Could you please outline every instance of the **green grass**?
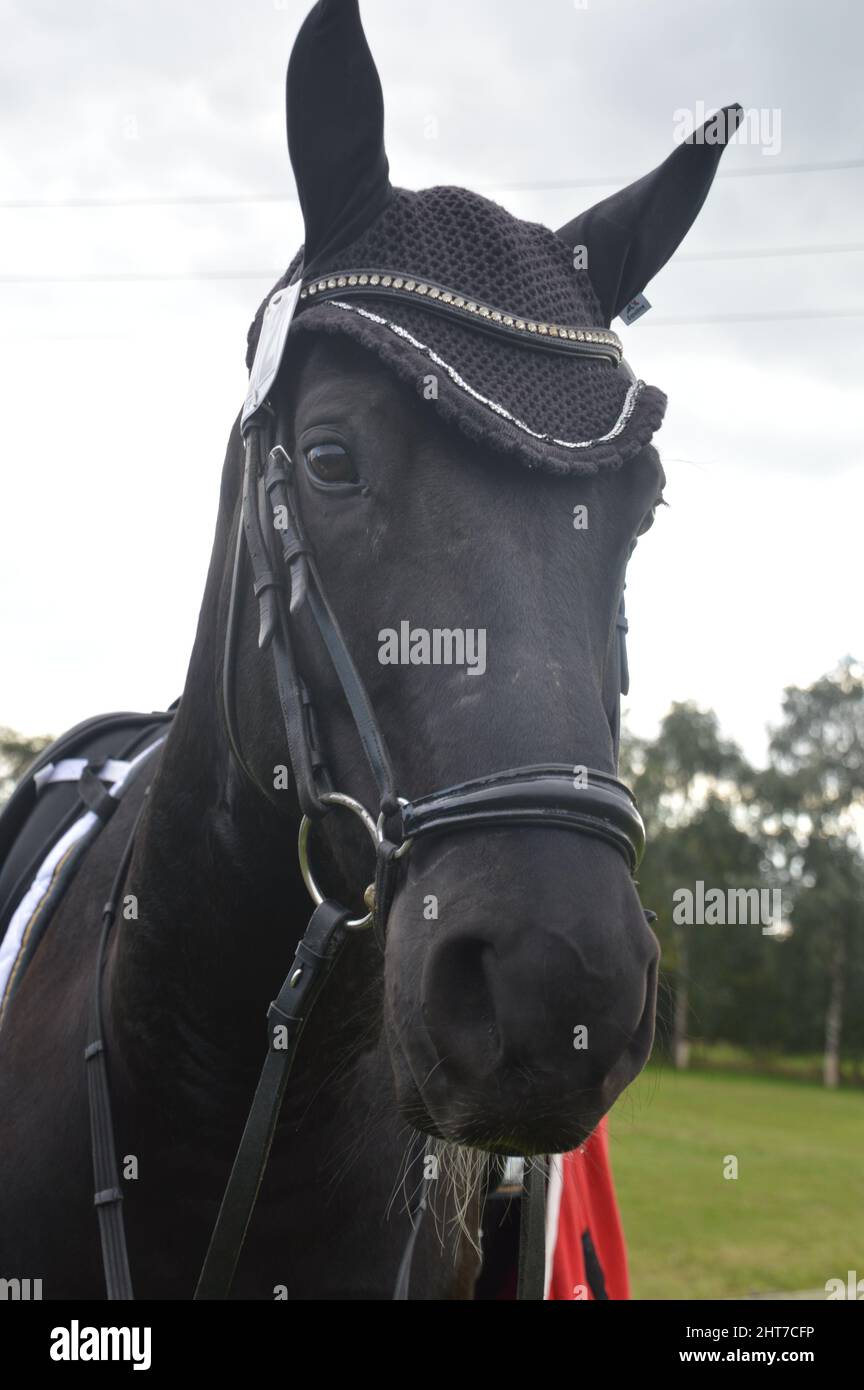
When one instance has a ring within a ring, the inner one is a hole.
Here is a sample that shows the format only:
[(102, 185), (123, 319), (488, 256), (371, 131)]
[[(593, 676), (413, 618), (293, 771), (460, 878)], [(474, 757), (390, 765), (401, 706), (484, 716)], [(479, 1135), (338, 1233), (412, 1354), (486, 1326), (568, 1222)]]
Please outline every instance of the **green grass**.
[[(692, 1069), (721, 1070), (729, 1072), (792, 1077), (822, 1085), (823, 1059), (821, 1054), (787, 1054), (766, 1049), (760, 1051), (724, 1042), (705, 1043), (694, 1039), (691, 1045), (690, 1065)], [(864, 1082), (864, 1067), (860, 1058), (841, 1057), (840, 1064), (841, 1084), (863, 1086)]]
[[(651, 1067), (620, 1099), (611, 1117), (613, 1171), (628, 1245), (633, 1297), (647, 1299), (745, 1298), (751, 1294), (823, 1288), (826, 1280), (854, 1269), (864, 1278), (864, 1097), (860, 1090), (828, 1092), (794, 1080), (713, 1072), (677, 1073), (670, 1068)], [(738, 1180), (723, 1179), (724, 1155), (738, 1156)]]

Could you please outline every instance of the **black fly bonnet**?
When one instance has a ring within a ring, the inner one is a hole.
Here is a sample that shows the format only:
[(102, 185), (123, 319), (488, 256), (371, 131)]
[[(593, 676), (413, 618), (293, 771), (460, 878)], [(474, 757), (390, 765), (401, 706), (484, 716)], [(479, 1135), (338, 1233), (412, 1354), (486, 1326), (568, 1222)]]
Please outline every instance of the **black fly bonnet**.
[[(430, 376), (436, 385), (430, 398), (442, 416), (477, 443), (516, 456), (529, 466), (557, 473), (586, 472), (620, 464), (648, 443), (664, 417), (665, 396), (635, 379), (623, 359), (620, 338), (610, 330), (586, 270), (574, 268), (574, 254), (558, 235), (539, 225), (521, 221), (491, 201), (460, 187), (439, 187), (417, 192), (394, 188), (385, 207), (368, 230), (311, 274), (304, 269), (292, 334), (308, 331), (346, 334), (374, 353), (425, 400)], [(287, 271), (286, 285), (301, 268), (299, 254)], [(250, 353), (257, 338), (257, 321), (250, 335)]]
[[(636, 379), (622, 357), (621, 341), (609, 325), (667, 261), (689, 229), (708, 191), (726, 140), (738, 125), (740, 107), (721, 111), (716, 138), (700, 130), (651, 173), (554, 231), (515, 217), (497, 204), (461, 187), (437, 187), (416, 191), (391, 186), (383, 135), (383, 96), (355, 0), (320, 0), (304, 21), (292, 52), (287, 79), (288, 139), (307, 237), (275, 291), (301, 279), (290, 335), (311, 331), (347, 334), (367, 348), (470, 439), (521, 459), (526, 465), (556, 473), (587, 473), (620, 465), (646, 445), (662, 422), (666, 401), (663, 392)], [(249, 330), (247, 364), (251, 369), (270, 292)]]

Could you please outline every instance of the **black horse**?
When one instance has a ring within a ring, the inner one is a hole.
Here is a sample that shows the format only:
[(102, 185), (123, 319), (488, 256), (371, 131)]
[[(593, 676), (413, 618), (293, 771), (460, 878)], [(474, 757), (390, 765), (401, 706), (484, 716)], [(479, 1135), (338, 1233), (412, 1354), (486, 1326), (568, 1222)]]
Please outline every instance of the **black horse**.
[[(290, 640), (312, 761), (339, 791), (378, 812), (395, 850), (399, 802), (384, 805), (336, 667), (309, 610), (313, 563), (386, 741), (399, 795), (410, 798), (525, 766), (591, 768), (593, 795), (616, 797), (620, 603), (628, 555), (651, 522), (665, 479), (651, 439), (663, 398), (623, 372), (609, 324), (675, 250), (703, 200), (725, 141), (690, 141), (650, 176), (552, 234), (460, 189), (408, 194), (389, 185), (379, 86), (353, 1), (320, 0), (301, 29), (289, 69), (289, 142), (306, 225), (306, 247), (281, 284), (303, 283), (278, 376), (267, 392), (265, 425), (284, 465), (268, 496), (255, 475), (243, 527), (241, 496), (250, 436), (236, 422), (227, 447), (214, 548), (185, 689), (168, 736), (87, 854), (7, 1010), (0, 1040), (0, 1255), (4, 1274), (43, 1279), (45, 1297), (102, 1299), (105, 1289), (93, 1200), (85, 1047), (102, 907), (137, 819), (133, 850), (105, 960), (101, 998), (132, 1275), (137, 1297), (191, 1298), (267, 1045), (262, 1019), (290, 965), (309, 912), (294, 847), (302, 810), (322, 811), (320, 795), (300, 789), (285, 700), (266, 646)], [(232, 1291), (237, 1298), (391, 1298), (410, 1227), (406, 1201), (419, 1182), (415, 1135), (432, 1136), (447, 1182), (432, 1183), (434, 1216), (419, 1228), (411, 1277), (412, 1299), (472, 1298), (479, 1265), (477, 1239), (487, 1172), (473, 1184), (463, 1152), (536, 1155), (578, 1147), (645, 1063), (652, 1043), (658, 951), (630, 873), (628, 834), (568, 830), (537, 815), (422, 834), (392, 868), (388, 907), (362, 891), (376, 872), (363, 827), (327, 802), (310, 846), (315, 876), (359, 918), (374, 903), (379, 932), (350, 931), (305, 1028)], [(414, 633), (484, 633), (485, 661), (434, 660), (398, 659), (405, 621)], [(257, 524), (267, 539), (263, 578), (246, 546)], [(292, 542), (274, 555), (281, 509)], [(266, 321), (260, 312), (252, 331), (250, 359)], [(554, 415), (572, 407), (587, 424)]]

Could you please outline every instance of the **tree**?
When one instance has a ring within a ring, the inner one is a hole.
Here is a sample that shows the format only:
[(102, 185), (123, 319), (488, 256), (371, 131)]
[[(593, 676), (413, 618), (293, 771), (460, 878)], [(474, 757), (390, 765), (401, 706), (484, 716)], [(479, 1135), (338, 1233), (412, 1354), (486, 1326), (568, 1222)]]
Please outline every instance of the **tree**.
[(27, 736), (5, 727), (0, 727), (0, 802), (6, 800), (25, 771), (43, 749), (52, 741), (52, 737), (47, 735)]
[[(734, 886), (758, 867), (760, 855), (744, 824), (734, 823), (740, 787), (753, 777), (737, 745), (721, 737), (716, 715), (688, 703), (675, 703), (663, 720), (656, 741), (627, 740), (622, 757), (648, 826), (650, 850), (641, 869), (640, 888), (647, 906), (655, 905), (665, 967), (673, 979), (670, 1047), (675, 1067), (688, 1066), (692, 982), (698, 977), (716, 981), (717, 969), (711, 967), (712, 956), (726, 959), (740, 949), (740, 933), (717, 935), (722, 929), (671, 926), (671, 907), (676, 889), (701, 879), (719, 888)], [(714, 998), (710, 985), (699, 990), (700, 1013)]]
[[(642, 900), (661, 914), (656, 929), (663, 948), (664, 984), (672, 1010), (670, 1047), (676, 1066), (687, 1066), (691, 1027), (707, 1040), (733, 1042), (754, 1049), (823, 1053), (823, 1080), (828, 1087), (839, 1084), (841, 1054), (864, 1059), (864, 863), (859, 835), (864, 808), (864, 668), (850, 658), (808, 687), (785, 690), (782, 720), (771, 736), (769, 768), (756, 772), (748, 766), (736, 746), (722, 738), (715, 715), (689, 704), (673, 704), (654, 741), (629, 740), (622, 759), (638, 796), (649, 830), (649, 849), (640, 872)], [(669, 921), (674, 892), (699, 880), (721, 890), (756, 885), (783, 889), (784, 933), (773, 935), (739, 927), (675, 926)]]
[(857, 982), (864, 941), (864, 865), (857, 825), (864, 805), (864, 666), (847, 656), (836, 669), (805, 688), (786, 688), (782, 721), (771, 737), (771, 766), (755, 783), (763, 809), (763, 826), (772, 843), (773, 858), (796, 897), (791, 922), (801, 937), (798, 954), (823, 983), (823, 1080), (831, 1088), (839, 1083), (841, 1046), (850, 979)]

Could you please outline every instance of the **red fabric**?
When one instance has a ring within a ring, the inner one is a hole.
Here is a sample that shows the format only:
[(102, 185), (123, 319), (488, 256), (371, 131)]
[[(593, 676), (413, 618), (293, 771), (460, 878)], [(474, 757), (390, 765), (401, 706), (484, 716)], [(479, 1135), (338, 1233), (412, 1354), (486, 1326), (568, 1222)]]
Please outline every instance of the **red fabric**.
[(616, 1301), (630, 1298), (624, 1237), (616, 1202), (609, 1156), (607, 1121), (605, 1117), (583, 1147), (562, 1157), (562, 1183), (560, 1207), (548, 1299), (555, 1300), (594, 1299), (586, 1270), (582, 1233), (588, 1231), (601, 1268), (607, 1296)]

